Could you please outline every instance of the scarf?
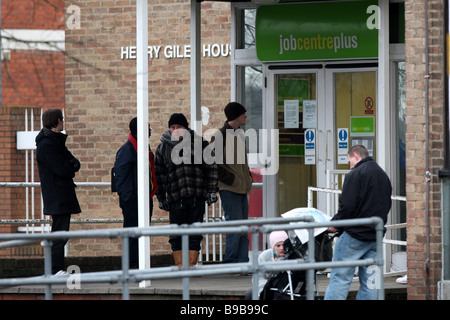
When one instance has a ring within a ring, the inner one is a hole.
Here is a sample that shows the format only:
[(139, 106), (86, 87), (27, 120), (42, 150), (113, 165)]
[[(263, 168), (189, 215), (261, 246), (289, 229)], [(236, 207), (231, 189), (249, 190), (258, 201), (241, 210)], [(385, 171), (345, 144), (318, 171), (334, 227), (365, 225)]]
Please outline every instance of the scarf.
[[(154, 155), (149, 145), (149, 158), (150, 178), (150, 198), (152, 199), (155, 194), (157, 190), (156, 175), (155, 176), (154, 163)], [(137, 154), (137, 141), (130, 132), (129, 136), (129, 140), (133, 146)]]

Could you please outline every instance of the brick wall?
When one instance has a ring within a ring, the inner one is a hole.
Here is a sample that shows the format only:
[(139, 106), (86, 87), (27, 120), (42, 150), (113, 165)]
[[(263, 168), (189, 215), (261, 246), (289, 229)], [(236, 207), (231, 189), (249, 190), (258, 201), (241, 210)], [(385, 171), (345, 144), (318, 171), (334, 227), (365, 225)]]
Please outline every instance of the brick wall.
[[(136, 46), (135, 1), (126, 0), (108, 1), (70, 1), (70, 5), (78, 5), (81, 10), (81, 29), (66, 30), (66, 50), (68, 54), (66, 61), (66, 129), (69, 136), (67, 144), (72, 153), (81, 160), (81, 169), (76, 177), (76, 181), (110, 181), (109, 173), (117, 150), (127, 140), (129, 120), (136, 115), (136, 60), (121, 59), (121, 47)], [(149, 119), (152, 130), (150, 141), (151, 148), (155, 151), (162, 133), (166, 130), (169, 117), (173, 112), (183, 112), (190, 120), (190, 58), (168, 59), (161, 55), (158, 59), (149, 59)], [(177, 1), (152, 1), (149, 7), (149, 46), (184, 46), (190, 43), (190, 3)], [(229, 100), (230, 88), (230, 57), (204, 57), (202, 61), (202, 105), (209, 107), (211, 112), (211, 127), (218, 127), (224, 121), (223, 108)], [(230, 3), (202, 3), (202, 44), (230, 43)], [(117, 195), (105, 189), (79, 188), (77, 192), (82, 211), (78, 218), (122, 218)], [(81, 240), (72, 242), (70, 252), (74, 255), (104, 255), (119, 254), (120, 246), (117, 240)], [(164, 254), (170, 251), (167, 237), (155, 237), (151, 243), (152, 254)], [(122, 227), (119, 225), (73, 225), (71, 229)], [(154, 218), (168, 218), (168, 214), (159, 210), (155, 200)], [(72, 60), (71, 55), (86, 63)]]
[(50, 1), (40, 0), (22, 0), (18, 1), (10, 0), (2, 0), (1, 6), (2, 16), (1, 25), (2, 23), (2, 29), (41, 29), (64, 30), (64, 13), (63, 9), (64, 5), (64, 0), (54, 0)]
[[(11, 50), (11, 59), (2, 61), (2, 104), (6, 106), (21, 106), (64, 107), (64, 54), (60, 52), (31, 50)], [(54, 30), (64, 30), (64, 0), (47, 1), (25, 0), (17, 1), (5, 0), (1, 2), (2, 8), (1, 29), (31, 29)]]
[[(31, 108), (34, 114), (34, 130), (40, 130), (40, 108), (56, 107), (63, 108), (65, 103), (64, 70), (64, 53), (52, 51), (22, 50), (12, 49), (10, 53), (10, 60), (2, 60), (2, 84), (1, 88), (2, 102), (0, 109), (0, 120), (2, 124), (0, 128), (0, 181), (15, 182), (22, 182), (26, 181), (25, 168), (25, 151), (17, 150), (16, 137), (16, 132), (25, 130), (25, 113), (27, 108), (30, 120)], [(47, 1), (25, 0), (18, 1), (5, 0), (1, 2), (1, 29), (29, 29), (64, 30), (64, 0)], [(0, 188), (0, 218), (9, 219), (26, 219), (26, 190), (22, 188)], [(34, 247), (25, 247), (25, 248), (2, 250), (0, 256), (7, 255), (18, 256), (41, 255), (41, 250)], [(40, 218), (40, 196), (39, 189), (35, 188), (35, 205), (36, 218)], [(0, 225), (0, 232), (13, 232), (17, 231), (17, 225)], [(34, 181), (39, 181), (37, 166), (34, 166)], [(29, 215), (31, 219), (31, 189), (29, 189)], [(31, 130), (31, 124), (29, 119), (27, 130)], [(29, 181), (31, 181), (31, 165), (29, 171)], [(29, 157), (31, 163), (31, 151)]]
[(441, 232), (440, 183), (437, 173), (443, 167), (444, 137), (444, 80), (444, 63), (443, 59), (444, 35), (443, 1), (429, 1), (429, 68), (430, 72), (429, 91), (429, 118), (430, 122), (429, 139), (429, 166), (431, 174), (429, 207), (430, 243), (430, 259), (428, 275), (426, 270), (427, 246), (426, 186), (425, 179), (426, 157), (425, 142), (426, 138), (425, 89), (425, 23), (424, 8), (425, 0), (419, 1), (405, 1), (406, 27), (406, 105), (407, 113), (406, 153), (407, 222), (408, 299), (426, 299), (428, 285), (431, 300), (436, 298), (437, 284), (441, 276)]
[[(16, 137), (16, 131), (25, 129), (25, 108), (17, 107), (0, 107), (0, 121), (2, 124), (0, 127), (0, 150), (3, 150), (0, 154), (0, 181), (5, 182), (22, 182), (26, 180), (25, 163), (25, 150), (17, 150)], [(26, 205), (26, 190), (22, 188), (0, 188), (0, 219), (25, 219)], [(12, 232), (17, 230), (17, 225), (0, 225), (0, 233)], [(39, 190), (34, 190), (36, 212), (40, 213), (40, 195)], [(28, 192), (29, 198), (29, 204), (31, 205), (32, 190), (30, 188)], [(34, 181), (39, 181), (38, 173), (35, 169)], [(0, 255), (9, 253), (11, 250), (2, 250)], [(40, 118), (36, 117), (34, 125), (37, 126)], [(28, 173), (29, 182), (32, 179), (31, 170)], [(39, 109), (34, 108), (34, 112), (39, 114)], [(31, 159), (30, 152), (29, 159)]]
[(54, 107), (63, 108), (65, 103), (64, 72), (64, 56), (62, 52), (42, 51), (18, 50), (12, 50), (10, 55), (11, 59), (2, 61), (2, 104), (8, 106), (37, 106), (47, 108)]

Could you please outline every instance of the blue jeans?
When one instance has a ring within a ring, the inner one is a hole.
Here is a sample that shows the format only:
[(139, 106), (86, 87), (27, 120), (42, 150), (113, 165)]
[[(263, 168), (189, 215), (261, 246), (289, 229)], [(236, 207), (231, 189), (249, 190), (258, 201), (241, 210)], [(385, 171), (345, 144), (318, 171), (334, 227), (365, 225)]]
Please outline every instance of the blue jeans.
[[(248, 219), (248, 210), (249, 210), (247, 194), (239, 194), (232, 192), (223, 190), (219, 192), (225, 214), (226, 221), (235, 220), (241, 220)], [(221, 263), (226, 263), (249, 262), (248, 254), (249, 242), (248, 234), (226, 234), (226, 249), (224, 258)]]
[[(335, 245), (333, 261), (359, 260), (360, 259), (376, 258), (376, 242), (372, 241), (361, 241), (344, 232), (338, 239)], [(330, 282), (325, 294), (325, 300), (346, 300), (352, 280), (354, 276), (356, 267), (343, 267), (341, 268), (332, 268)], [(373, 275), (373, 269), (368, 270), (369, 266), (359, 267), (359, 277), (360, 287), (356, 297), (357, 300), (377, 300), (377, 289), (372, 285), (367, 286)]]

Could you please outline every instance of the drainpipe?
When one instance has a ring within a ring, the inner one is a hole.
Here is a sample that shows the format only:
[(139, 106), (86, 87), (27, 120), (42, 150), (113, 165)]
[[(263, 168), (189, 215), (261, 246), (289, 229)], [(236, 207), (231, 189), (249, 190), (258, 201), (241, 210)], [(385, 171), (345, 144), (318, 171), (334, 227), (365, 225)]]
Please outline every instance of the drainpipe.
[(444, 103), (445, 119), (444, 126), (445, 124), (444, 168), (439, 171), (439, 177), (441, 180), (441, 207), (442, 211), (441, 215), (442, 219), (442, 280), (450, 280), (450, 118), (450, 96), (449, 92), (450, 88), (450, 77), (449, 70), (450, 66), (449, 55), (450, 54), (449, 49), (450, 15), (448, 1), (445, 1), (445, 7), (444, 11), (445, 17), (445, 37), (446, 37), (444, 49), (445, 81)]
[(429, 208), (430, 186), (431, 175), (429, 169), (429, 99), (428, 95), (429, 85), (429, 48), (428, 42), (429, 38), (428, 33), (428, 0), (425, 0), (425, 65), (426, 69), (425, 74), (425, 112), (426, 126), (425, 130), (426, 135), (425, 146), (425, 170), (426, 192), (425, 215), (426, 213), (426, 259), (425, 263), (426, 277), (426, 299), (429, 300), (430, 298), (430, 274), (429, 270), (430, 256), (430, 223)]

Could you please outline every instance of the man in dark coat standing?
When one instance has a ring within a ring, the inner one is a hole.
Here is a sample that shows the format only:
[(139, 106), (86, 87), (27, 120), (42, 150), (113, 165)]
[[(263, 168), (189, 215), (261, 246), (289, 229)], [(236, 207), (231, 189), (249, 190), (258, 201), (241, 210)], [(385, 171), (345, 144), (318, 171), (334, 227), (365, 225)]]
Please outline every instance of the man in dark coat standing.
[[(37, 147), (36, 156), (40, 179), (44, 214), (52, 216), (52, 232), (59, 231), (69, 231), (70, 225), (71, 214), (76, 214), (81, 212), (75, 191), (76, 186), (73, 181), (75, 174), (80, 168), (80, 163), (65, 146), (67, 135), (62, 132), (64, 128), (64, 122), (61, 110), (56, 108), (52, 108), (45, 111), (42, 116), (43, 127), (36, 138), (36, 143)], [(52, 248), (52, 273), (57, 275), (66, 274), (64, 266), (64, 247), (68, 240), (62, 239), (53, 241)]]
[[(122, 210), (124, 221), (123, 227), (138, 227), (138, 197), (137, 174), (138, 169), (137, 158), (137, 117), (134, 117), (129, 124), (129, 128), (130, 132), (127, 140), (117, 152), (114, 167), (117, 191), (119, 196), (119, 204)], [(152, 217), (153, 207), (153, 196), (155, 195), (157, 187), (154, 166), (154, 155), (149, 145), (149, 187), (150, 191), (149, 216)], [(129, 251), (129, 258), (130, 268), (138, 268), (139, 264), (139, 251), (138, 238), (130, 238)], [(149, 136), (151, 136), (151, 129), (149, 124)]]

